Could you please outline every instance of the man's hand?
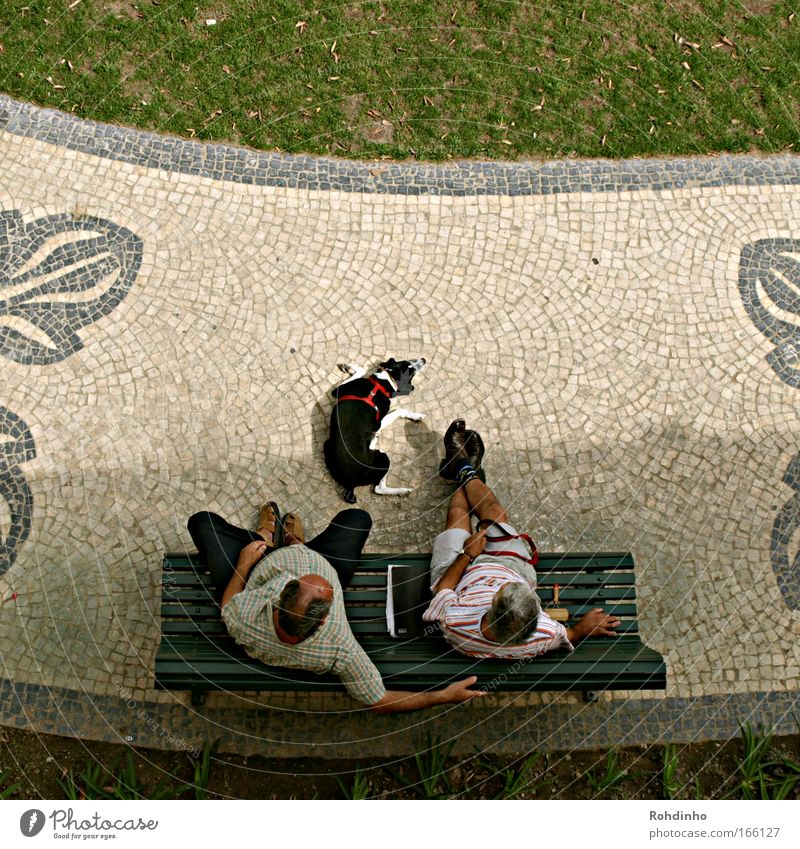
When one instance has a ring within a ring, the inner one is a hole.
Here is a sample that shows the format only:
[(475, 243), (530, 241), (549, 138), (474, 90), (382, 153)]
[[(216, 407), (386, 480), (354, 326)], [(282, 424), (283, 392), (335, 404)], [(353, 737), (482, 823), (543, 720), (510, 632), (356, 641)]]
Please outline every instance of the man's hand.
[(477, 681), (477, 676), (474, 675), (460, 681), (452, 683), (441, 691), (441, 703), (458, 703), (466, 701), (476, 697), (486, 696), (486, 691), (468, 689)]
[(250, 572), (255, 565), (261, 560), (268, 550), (266, 542), (262, 540), (254, 540), (241, 550), (232, 576), (220, 602), (220, 606), (224, 609), (231, 599), (244, 589)]
[(474, 559), (484, 552), (486, 544), (486, 528), (471, 535), (465, 542), (463, 549), (464, 553), (472, 559)]
[(567, 629), (567, 635), (570, 642), (575, 642), (589, 636), (597, 635), (616, 636), (614, 629), (619, 626), (621, 620), (606, 613), (600, 608), (595, 608), (583, 615), (576, 625)]
[(247, 573), (265, 554), (267, 550), (267, 545), (265, 541), (261, 540), (255, 540), (244, 547), (240, 552), (237, 563), (237, 571), (241, 571)]

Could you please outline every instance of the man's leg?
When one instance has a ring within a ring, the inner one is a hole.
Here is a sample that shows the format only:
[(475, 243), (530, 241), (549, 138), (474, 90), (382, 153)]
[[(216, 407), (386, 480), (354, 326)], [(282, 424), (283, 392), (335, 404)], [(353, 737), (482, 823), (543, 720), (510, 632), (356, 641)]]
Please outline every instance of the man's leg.
[(466, 483), (462, 488), (473, 512), (478, 516), (479, 521), (490, 520), (502, 525), (503, 527), (489, 526), (486, 532), (486, 547), (484, 553), (490, 555), (495, 552), (504, 551), (515, 551), (520, 556), (512, 561), (514, 570), (519, 574), (535, 589), (537, 585), (537, 575), (534, 567), (527, 562), (531, 553), (521, 539), (503, 540), (493, 540), (493, 537), (502, 536), (503, 532), (514, 536), (518, 532), (510, 525), (506, 511), (488, 486), (475, 477)]
[(240, 552), (251, 541), (264, 539), (261, 535), (232, 525), (215, 513), (205, 511), (194, 514), (188, 521), (187, 527), (200, 556), (201, 561), (207, 566), (213, 581), (217, 600), (221, 598), (232, 576)]
[(461, 551), (466, 540), (472, 533), (471, 518), (469, 503), (463, 489), (459, 488), (452, 495), (449, 502), (445, 530), (435, 538), (432, 547), (430, 584), (433, 592), (439, 580)]
[(307, 547), (319, 553), (329, 561), (337, 573), (343, 591), (349, 585), (372, 526), (372, 519), (366, 511), (353, 508), (339, 512), (324, 531), (307, 543)]
[(457, 491), (464, 493), (470, 509), (480, 520), (489, 519), (497, 522), (508, 523), (508, 517), (505, 509), (500, 503), (490, 488), (482, 481), (475, 476)]
[(472, 532), (470, 513), (470, 505), (463, 489), (459, 487), (452, 495), (449, 502), (446, 523), (446, 529), (462, 529), (471, 534)]

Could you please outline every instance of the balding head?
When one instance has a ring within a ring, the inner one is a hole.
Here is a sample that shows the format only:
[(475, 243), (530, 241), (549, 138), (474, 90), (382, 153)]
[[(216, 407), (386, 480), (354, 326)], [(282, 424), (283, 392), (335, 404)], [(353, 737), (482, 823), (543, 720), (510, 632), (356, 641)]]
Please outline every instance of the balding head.
[(288, 582), (280, 596), (278, 612), (278, 623), (285, 633), (302, 641), (308, 638), (323, 624), (329, 613), (333, 596), (333, 589), (330, 583), (320, 575), (310, 574)]

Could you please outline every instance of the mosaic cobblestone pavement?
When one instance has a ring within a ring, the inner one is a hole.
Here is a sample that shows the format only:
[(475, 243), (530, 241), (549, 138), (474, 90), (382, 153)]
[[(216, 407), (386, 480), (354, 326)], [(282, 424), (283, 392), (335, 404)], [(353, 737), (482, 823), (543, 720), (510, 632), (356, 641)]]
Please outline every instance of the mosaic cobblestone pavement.
[[(390, 483), (415, 488), (401, 499), (357, 493), (376, 521), (370, 551), (426, 550), (443, 521), (449, 487), (436, 477), (442, 432), (459, 413), (486, 436), (488, 481), (543, 550), (632, 550), (636, 561), (643, 640), (666, 656), (667, 693), (607, 693), (598, 705), (581, 706), (574, 696), (497, 696), (460, 709), (482, 727), (487, 746), (546, 719), (591, 729), (616, 711), (652, 740), (680, 721), (684, 736), (720, 733), (757, 709), (780, 726), (798, 707), (800, 663), (800, 161), (797, 157), (537, 164), (467, 163), (432, 166), (318, 160), (203, 145), (94, 124), (0, 98), (0, 359), (1, 365), (0, 540), (0, 720), (8, 724), (114, 739), (137, 726), (137, 741), (160, 743), (158, 728), (179, 726), (187, 739), (213, 730), (232, 748), (284, 751), (325, 741), (322, 709), (352, 707), (345, 697), (214, 695), (197, 713), (178, 695), (152, 690), (162, 554), (191, 547), (184, 520), (203, 507), (250, 526), (266, 496), (301, 513), (314, 533), (343, 506), (320, 458), (337, 362), (372, 364), (387, 356), (423, 356), (429, 361), (407, 406), (426, 414), (425, 422), (396, 424), (383, 442), (393, 459)], [(401, 727), (418, 736), (430, 718), (392, 724), (355, 711), (341, 734), (363, 746)], [(133, 718), (131, 704), (146, 705), (153, 722)]]

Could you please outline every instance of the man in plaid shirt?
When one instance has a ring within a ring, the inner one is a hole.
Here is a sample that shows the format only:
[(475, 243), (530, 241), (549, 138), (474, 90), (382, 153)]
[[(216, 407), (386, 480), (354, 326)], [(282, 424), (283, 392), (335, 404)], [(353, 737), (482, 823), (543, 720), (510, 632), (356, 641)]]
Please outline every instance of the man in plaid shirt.
[(288, 514), (280, 521), (277, 505), (272, 501), (262, 508), (256, 533), (236, 527), (214, 513), (200, 512), (189, 518), (188, 529), (201, 557), (210, 570), (222, 609), (222, 617), (232, 637), (250, 655), (266, 664), (339, 675), (350, 695), (377, 712), (411, 711), (434, 705), (466, 701), (484, 693), (468, 689), (476, 680), (475, 675), (435, 692), (419, 693), (386, 690), (379, 672), (354, 637), (346, 618), (343, 593), (351, 578), (372, 525), (370, 514), (356, 508), (340, 511), (325, 531), (306, 543), (302, 524), (296, 514)]

